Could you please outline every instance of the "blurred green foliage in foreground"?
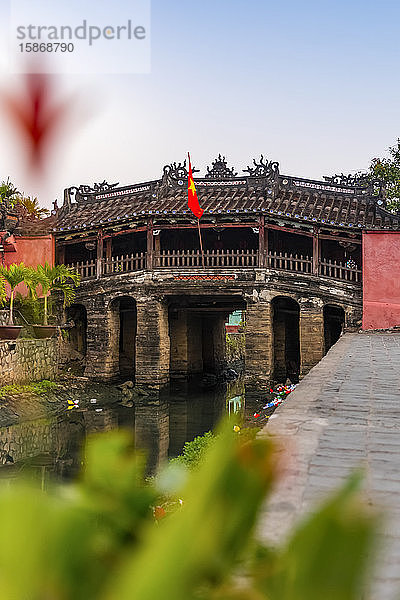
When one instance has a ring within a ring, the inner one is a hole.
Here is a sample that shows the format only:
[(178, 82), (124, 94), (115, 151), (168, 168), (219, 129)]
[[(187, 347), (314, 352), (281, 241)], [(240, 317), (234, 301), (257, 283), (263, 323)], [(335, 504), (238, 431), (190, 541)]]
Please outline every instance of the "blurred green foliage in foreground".
[[(168, 600), (260, 600), (356, 600), (364, 583), (376, 524), (357, 498), (357, 482), (354, 478), (315, 514), (302, 524), (281, 549), (267, 549), (255, 541), (254, 530), (261, 507), (275, 480), (276, 463), (271, 440), (234, 434), (227, 423), (209, 447), (203, 460), (183, 478), (178, 472), (185, 468), (175, 463), (148, 484), (144, 480), (144, 458), (135, 451), (129, 434), (112, 432), (89, 439), (86, 450), (85, 467), (79, 482), (55, 486), (44, 493), (24, 482), (2, 485), (0, 496), (0, 597), (9, 600), (157, 600), (161, 598)], [(181, 500), (176, 511), (159, 520), (162, 495), (167, 490)]]

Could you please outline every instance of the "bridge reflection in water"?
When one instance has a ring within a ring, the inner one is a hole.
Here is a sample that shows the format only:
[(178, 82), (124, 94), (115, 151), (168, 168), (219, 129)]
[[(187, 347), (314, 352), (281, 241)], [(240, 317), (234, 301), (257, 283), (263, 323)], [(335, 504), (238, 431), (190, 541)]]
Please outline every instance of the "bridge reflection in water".
[[(75, 396), (69, 392), (68, 399), (79, 398), (79, 409), (67, 410), (67, 398), (62, 398), (63, 410), (57, 414), (49, 414), (49, 418), (18, 423), (0, 429), (0, 437), (3, 450), (0, 456), (0, 477), (7, 480), (28, 473), (37, 479), (42, 488), (50, 478), (69, 479), (77, 474), (81, 467), (81, 450), (86, 438), (89, 434), (123, 428), (135, 435), (136, 446), (146, 451), (148, 459), (148, 472), (152, 473), (166, 460), (181, 453), (184, 443), (215, 428), (220, 419), (227, 413), (235, 414), (247, 424), (257, 425), (253, 415), (260, 402), (255, 399), (249, 399), (245, 403), (244, 381), (240, 378), (233, 383), (223, 384), (211, 389), (201, 388), (198, 382), (173, 384), (169, 392), (157, 398), (135, 402), (134, 406), (124, 406), (115, 400), (122, 398), (114, 385), (90, 384), (83, 390), (77, 391)], [(96, 395), (96, 404), (89, 401)]]

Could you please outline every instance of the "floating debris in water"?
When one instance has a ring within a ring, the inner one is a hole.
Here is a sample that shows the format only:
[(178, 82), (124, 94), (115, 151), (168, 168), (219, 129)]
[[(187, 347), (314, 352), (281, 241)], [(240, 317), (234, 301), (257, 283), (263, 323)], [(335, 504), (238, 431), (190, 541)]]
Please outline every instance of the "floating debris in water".
[(67, 402), (68, 403), (67, 410), (70, 410), (74, 408), (79, 408), (79, 400), (72, 400), (68, 399)]
[(233, 431), (236, 433), (240, 432), (240, 428), (241, 429), (238, 425), (234, 425), (233, 427)]
[[(275, 394), (275, 396), (272, 401), (269, 402), (261, 408), (265, 410), (279, 406), (296, 387), (295, 383), (290, 385), (283, 385), (278, 386), (275, 390), (272, 388), (269, 389), (269, 392)], [(260, 414), (258, 413), (254, 413), (254, 418), (259, 418)], [(267, 420), (271, 417), (267, 415), (262, 416)]]

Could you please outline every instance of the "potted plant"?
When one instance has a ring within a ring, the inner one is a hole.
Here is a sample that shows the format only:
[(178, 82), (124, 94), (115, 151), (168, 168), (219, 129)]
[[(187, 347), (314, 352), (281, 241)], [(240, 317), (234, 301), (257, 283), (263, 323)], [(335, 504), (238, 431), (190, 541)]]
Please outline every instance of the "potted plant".
[(58, 265), (51, 267), (47, 262), (43, 265), (38, 265), (34, 274), (35, 286), (40, 285), (44, 299), (44, 316), (42, 325), (33, 325), (35, 335), (39, 338), (44, 338), (51, 337), (57, 331), (57, 325), (48, 325), (48, 300), (53, 291), (60, 291), (63, 295), (63, 308), (72, 303), (75, 296), (75, 287), (79, 285), (80, 281), (80, 276), (75, 270), (64, 265)]
[[(13, 313), (14, 299), (16, 288), (20, 283), (26, 283), (30, 288), (32, 270), (24, 265), (24, 263), (12, 264), (8, 266), (0, 265), (0, 278), (2, 282), (2, 288), (5, 288), (5, 284), (8, 284), (10, 291), (10, 295), (9, 316), (7, 325), (0, 325), (0, 339), (17, 339), (22, 329), (22, 326), (15, 325)], [(2, 298), (4, 302), (6, 295), (4, 290)]]

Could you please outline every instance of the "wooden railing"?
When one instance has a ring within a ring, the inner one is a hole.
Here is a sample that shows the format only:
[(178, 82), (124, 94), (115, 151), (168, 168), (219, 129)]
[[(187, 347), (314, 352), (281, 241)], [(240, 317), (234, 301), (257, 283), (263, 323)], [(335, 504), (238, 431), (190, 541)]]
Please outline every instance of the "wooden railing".
[(321, 260), (319, 267), (319, 274), (323, 276), (331, 277), (337, 279), (354, 282), (361, 282), (361, 270), (356, 268), (351, 268), (340, 262), (336, 261), (326, 260)]
[(306, 256), (289, 253), (275, 252), (271, 252), (265, 255), (265, 267), (274, 269), (299, 272), (304, 273), (312, 273), (312, 259)]
[(80, 275), (82, 279), (92, 279), (96, 278), (96, 268), (97, 264), (96, 261), (78, 261), (78, 262), (65, 265), (76, 270)]
[(195, 251), (170, 251), (168, 250), (154, 256), (154, 264), (155, 268), (174, 268), (197, 267), (221, 268), (230, 267), (237, 267), (242, 268), (258, 266), (258, 253), (254, 250), (241, 251), (241, 250), (206, 250), (203, 257), (199, 250)]
[(104, 275), (108, 275), (116, 273), (121, 273), (142, 270), (146, 269), (146, 253), (142, 252), (138, 254), (123, 255), (119, 257), (112, 257), (111, 260), (107, 260), (103, 262), (103, 269), (102, 271)]
[(324, 259), (318, 264), (317, 271), (313, 271), (313, 261), (311, 257), (289, 253), (277, 252), (265, 252), (261, 256), (256, 250), (206, 250), (203, 257), (199, 250), (179, 251), (166, 250), (152, 256), (152, 266), (145, 252), (114, 257), (108, 260), (99, 260), (73, 263), (67, 266), (77, 269), (83, 279), (92, 279), (99, 277), (144, 270), (148, 268), (159, 269), (185, 269), (198, 268), (202, 269), (225, 268), (239, 269), (244, 268), (262, 268), (318, 275), (355, 283), (359, 283), (361, 279), (361, 270), (347, 266), (341, 262)]

